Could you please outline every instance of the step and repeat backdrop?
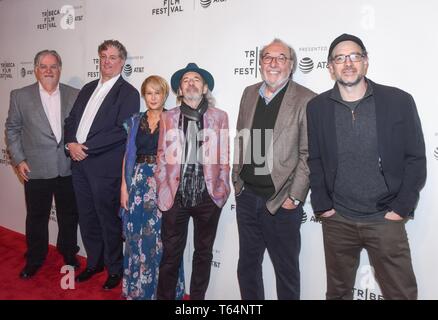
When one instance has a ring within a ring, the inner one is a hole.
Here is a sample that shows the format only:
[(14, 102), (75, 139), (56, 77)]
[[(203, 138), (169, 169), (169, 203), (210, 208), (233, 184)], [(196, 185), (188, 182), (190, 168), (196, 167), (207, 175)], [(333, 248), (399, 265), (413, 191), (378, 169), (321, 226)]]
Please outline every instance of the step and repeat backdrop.
[[(332, 40), (341, 33), (351, 33), (360, 37), (369, 51), (370, 66), (368, 76), (374, 81), (398, 87), (412, 94), (416, 101), (422, 122), (427, 149), (428, 177), (426, 185), (422, 192), (415, 219), (407, 223), (414, 267), (417, 277), (420, 299), (438, 299), (438, 207), (437, 202), (438, 174), (438, 83), (436, 79), (438, 72), (436, 58), (438, 50), (438, 3), (433, 0), (412, 1), (408, 0), (306, 1), (284, 0), (72, 0), (0, 0), (0, 150), (0, 225), (22, 233), (25, 229), (25, 208), (23, 187), (10, 165), (4, 137), (4, 124), (9, 106), (9, 93), (13, 89), (34, 83), (33, 58), (36, 52), (45, 48), (58, 50), (63, 60), (61, 82), (80, 88), (86, 83), (99, 77), (97, 47), (104, 39), (119, 39), (128, 49), (128, 57), (122, 75), (139, 90), (144, 78), (152, 74), (158, 74), (169, 80), (172, 74), (192, 61), (212, 72), (216, 84), (213, 92), (218, 106), (228, 112), (231, 128), (235, 128), (241, 95), (245, 87), (261, 80), (258, 54), (261, 47), (275, 38), (280, 38), (294, 47), (298, 56), (298, 66), (294, 80), (320, 94), (334, 85), (328, 73), (326, 60), (328, 48)], [(215, 244), (211, 280), (206, 299), (240, 299), (236, 273), (238, 256), (238, 235), (233, 193), (222, 212)], [(301, 275), (302, 299), (324, 299), (326, 286), (324, 256), (320, 223), (314, 219), (311, 207), (307, 201), (302, 226)], [(356, 299), (383, 299), (374, 278), (366, 252), (363, 252), (354, 290)], [(264, 260), (264, 280), (267, 299), (276, 299), (275, 276), (267, 253)], [(189, 281), (193, 245), (189, 237), (185, 254), (186, 276)], [(53, 244), (57, 235), (56, 208), (52, 209), (50, 225), (50, 239)], [(171, 94), (166, 103), (167, 109), (175, 106), (175, 95)]]

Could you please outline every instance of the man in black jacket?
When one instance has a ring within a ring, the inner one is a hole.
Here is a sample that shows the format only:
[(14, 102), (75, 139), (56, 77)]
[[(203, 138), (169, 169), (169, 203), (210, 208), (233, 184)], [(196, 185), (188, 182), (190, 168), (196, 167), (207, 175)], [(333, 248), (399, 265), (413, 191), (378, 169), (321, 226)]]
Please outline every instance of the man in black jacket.
[(327, 276), (327, 299), (352, 299), (356, 274), (362, 249), (366, 248), (384, 299), (417, 299), (417, 285), (412, 265), (409, 245), (404, 223), (413, 213), (426, 178), (426, 162), (424, 141), (419, 117), (412, 96), (402, 90), (377, 84), (365, 77), (369, 63), (366, 49), (362, 41), (354, 35), (343, 34), (334, 40), (329, 49), (328, 59), (330, 75), (337, 81), (334, 88), (319, 95), (310, 101), (307, 108), (311, 199), (314, 212), (322, 220)]
[(105, 40), (98, 48), (100, 72), (100, 79), (87, 83), (80, 91), (70, 114), (65, 121), (65, 147), (72, 161), (72, 179), (78, 206), (80, 231), (87, 256), (87, 266), (76, 278), (76, 282), (84, 282), (107, 267), (108, 277), (102, 288), (109, 290), (118, 286), (122, 278), (123, 262), (123, 253), (122, 226), (118, 213), (120, 202), (121, 171), (126, 139), (126, 132), (123, 126), (123, 122), (140, 109), (140, 99), (138, 91), (122, 77), (121, 73), (127, 57), (127, 51), (123, 44), (116, 40)]

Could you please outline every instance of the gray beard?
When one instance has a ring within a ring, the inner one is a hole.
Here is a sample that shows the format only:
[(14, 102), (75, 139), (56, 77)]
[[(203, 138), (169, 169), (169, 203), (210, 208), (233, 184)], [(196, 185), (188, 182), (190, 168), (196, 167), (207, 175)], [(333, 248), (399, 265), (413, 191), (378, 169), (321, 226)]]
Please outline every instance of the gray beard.
[(345, 87), (352, 87), (358, 84), (359, 83), (360, 83), (364, 76), (359, 76), (355, 81), (351, 82), (345, 82), (341, 79), (337, 79), (338, 84), (339, 84)]

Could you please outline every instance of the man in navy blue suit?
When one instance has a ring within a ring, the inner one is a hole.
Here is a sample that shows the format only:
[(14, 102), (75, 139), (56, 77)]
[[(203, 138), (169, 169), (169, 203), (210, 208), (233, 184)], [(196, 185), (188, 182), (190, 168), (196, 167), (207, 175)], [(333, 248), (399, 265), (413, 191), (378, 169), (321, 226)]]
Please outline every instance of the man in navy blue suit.
[(122, 78), (121, 72), (127, 57), (127, 52), (123, 44), (116, 40), (106, 40), (98, 48), (100, 63), (100, 78), (85, 85), (80, 92), (69, 116), (65, 121), (65, 146), (72, 160), (72, 171), (73, 183), (79, 211), (79, 223), (83, 242), (87, 255), (87, 265), (85, 270), (76, 277), (76, 282), (84, 282), (107, 267), (108, 277), (102, 288), (109, 290), (117, 286), (121, 281), (123, 259), (122, 250), (123, 243), (121, 221), (118, 216), (120, 191), (122, 162), (126, 138), (126, 132), (123, 126), (123, 121), (140, 110), (140, 99), (138, 91), (130, 84)]

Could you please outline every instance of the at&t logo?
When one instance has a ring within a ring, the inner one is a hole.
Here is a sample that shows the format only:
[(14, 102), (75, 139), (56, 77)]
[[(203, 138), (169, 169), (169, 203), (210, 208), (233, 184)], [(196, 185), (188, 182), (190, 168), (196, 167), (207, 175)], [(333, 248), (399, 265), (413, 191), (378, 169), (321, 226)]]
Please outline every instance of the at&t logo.
[(201, 5), (204, 9), (205, 8), (209, 7), (212, 1), (213, 0), (200, 0)]
[(123, 69), (125, 76), (128, 77), (132, 74), (132, 66), (129, 64), (125, 64), (124, 68)]
[(123, 72), (125, 76), (125, 77), (129, 78), (130, 76), (134, 76), (134, 74), (143, 73), (144, 73), (144, 69), (143, 62), (144, 56), (132, 56), (128, 57), (127, 61), (123, 68)]
[(312, 59), (308, 57), (305, 57), (301, 59), (299, 63), (299, 69), (305, 74), (310, 73), (313, 69), (314, 67), (314, 63)]
[(226, 0), (198, 0), (200, 1), (200, 5), (204, 8), (208, 8), (212, 3), (222, 3), (228, 1)]
[(23, 78), (25, 78), (28, 74), (29, 76), (33, 75), (33, 62), (29, 62), (31, 61), (27, 62), (21, 62), (21, 67), (19, 70), (19, 75)]

